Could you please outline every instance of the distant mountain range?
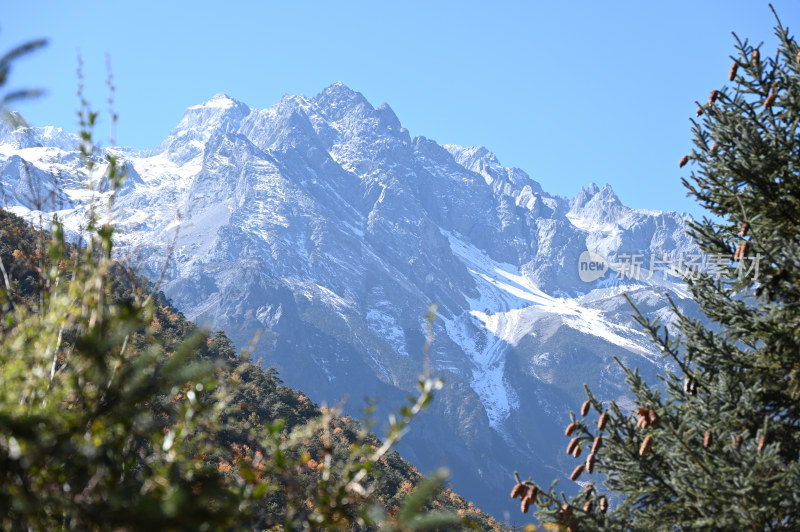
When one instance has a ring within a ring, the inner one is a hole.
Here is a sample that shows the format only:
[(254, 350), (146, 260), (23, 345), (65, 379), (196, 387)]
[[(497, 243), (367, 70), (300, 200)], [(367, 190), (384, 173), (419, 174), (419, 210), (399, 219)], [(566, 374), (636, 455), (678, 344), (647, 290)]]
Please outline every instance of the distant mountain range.
[[(304, 390), (314, 401), (337, 405), (346, 395), (345, 409), (358, 414), (366, 396), (382, 398), (380, 405), (397, 405), (411, 389), (426, 365), (446, 380), (444, 388), (401, 445), (400, 452), (424, 471), (447, 464), (455, 489), (498, 517), (519, 511), (508, 498), (514, 468), (546, 485), (553, 477), (565, 477), (574, 465), (563, 452), (568, 412), (583, 402), (585, 381), (599, 397), (629, 403), (617, 357), (650, 379), (665, 364), (631, 319), (625, 292), (645, 315), (670, 323), (671, 313), (666, 294), (689, 313), (694, 306), (673, 271), (699, 252), (685, 232), (688, 214), (638, 210), (623, 206), (610, 186), (590, 185), (572, 199), (551, 195), (521, 169), (504, 167), (487, 148), (442, 145), (424, 137), (412, 138), (388, 105), (374, 107), (359, 93), (338, 82), (313, 97), (287, 96), (268, 109), (254, 109), (221, 93), (189, 109), (169, 136), (153, 151), (107, 147), (123, 159), (129, 176), (116, 198), (117, 250), (154, 280), (166, 265), (163, 289), (188, 318), (224, 330), (242, 348), (260, 333), (253, 357), (278, 368), (286, 384)], [(34, 221), (56, 212), (76, 237), (92, 199), (106, 197), (101, 179), (88, 191), (75, 136), (54, 128), (8, 129), (0, 129), (0, 201), (11, 211)], [(431, 301), (439, 304), (429, 361), (424, 355), (426, 308)]]

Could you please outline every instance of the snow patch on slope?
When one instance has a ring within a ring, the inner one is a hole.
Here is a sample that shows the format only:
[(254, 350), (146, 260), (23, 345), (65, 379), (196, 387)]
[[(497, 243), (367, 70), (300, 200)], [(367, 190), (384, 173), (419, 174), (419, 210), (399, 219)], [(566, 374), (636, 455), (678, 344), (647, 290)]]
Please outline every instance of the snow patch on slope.
[(402, 328), (397, 324), (395, 319), (389, 314), (377, 308), (373, 308), (367, 312), (366, 317), (367, 323), (370, 329), (391, 345), (394, 351), (407, 357), (409, 356), (406, 346), (405, 334)]
[(653, 360), (658, 356), (651, 349), (644, 334), (610, 322), (601, 310), (583, 306), (579, 300), (549, 296), (533, 284), (515, 266), (494, 261), (483, 252), (451, 233), (445, 233), (454, 254), (461, 259), (475, 280), (479, 296), (468, 299), (471, 319), (445, 319), (445, 326), (449, 336), (463, 348), (474, 364), (472, 387), (484, 404), (492, 427), (501, 432), (502, 423), (518, 405), (516, 394), (504, 378), (505, 356), (509, 347), (517, 345), (523, 337), (534, 333), (537, 322), (548, 316), (556, 316), (561, 323), (577, 331), (596, 336)]

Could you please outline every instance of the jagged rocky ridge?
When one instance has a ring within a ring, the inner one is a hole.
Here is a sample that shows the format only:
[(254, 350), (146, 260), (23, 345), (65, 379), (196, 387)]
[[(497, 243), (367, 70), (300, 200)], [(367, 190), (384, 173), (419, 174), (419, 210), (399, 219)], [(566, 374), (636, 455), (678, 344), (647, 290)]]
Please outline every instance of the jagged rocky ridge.
[[(455, 489), (498, 517), (515, 506), (506, 499), (514, 468), (545, 484), (573, 467), (563, 452), (562, 430), (569, 411), (583, 400), (582, 382), (587, 382), (600, 397), (625, 401), (625, 385), (613, 355), (651, 377), (664, 363), (632, 322), (624, 291), (647, 316), (671, 319), (665, 291), (684, 309), (692, 306), (680, 282), (659, 272), (630, 280), (610, 272), (589, 284), (579, 279), (579, 256), (587, 249), (615, 260), (633, 253), (644, 257), (698, 253), (685, 231), (686, 214), (636, 210), (623, 206), (610, 187), (591, 185), (571, 199), (551, 195), (520, 169), (504, 167), (487, 148), (442, 145), (423, 137), (412, 138), (387, 104), (375, 108), (360, 94), (337, 82), (314, 97), (287, 96), (269, 109), (253, 109), (223, 94), (188, 109), (171, 134), (152, 153), (112, 147), (124, 160), (129, 177), (115, 199), (119, 252), (153, 279), (165, 268), (164, 291), (189, 318), (223, 330), (242, 347), (260, 333), (254, 356), (277, 368), (288, 385), (305, 390), (314, 400), (334, 404), (349, 396), (344, 408), (358, 414), (365, 396), (380, 397), (387, 406), (401, 401), (426, 365), (445, 378), (445, 388), (402, 444), (401, 453), (424, 471), (440, 465), (451, 467)], [(53, 128), (12, 130), (0, 130), (0, 201), (13, 212), (35, 220), (57, 213), (77, 236), (90, 200), (108, 193), (87, 191), (74, 136)], [(439, 304), (429, 361), (424, 355), (426, 307), (431, 301)]]

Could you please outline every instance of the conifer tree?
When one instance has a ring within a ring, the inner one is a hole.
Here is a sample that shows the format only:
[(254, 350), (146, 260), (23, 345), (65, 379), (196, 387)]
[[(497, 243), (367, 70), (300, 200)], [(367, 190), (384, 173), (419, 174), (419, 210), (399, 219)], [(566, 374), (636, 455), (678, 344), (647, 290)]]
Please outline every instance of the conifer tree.
[(599, 400), (587, 389), (588, 399), (567, 429), (570, 453), (583, 455), (570, 479), (585, 485), (579, 494), (568, 499), (551, 489), (541, 491), (531, 481), (519, 481), (511, 495), (522, 498), (522, 512), (535, 503), (539, 520), (553, 528), (572, 530), (795, 530), (800, 529), (800, 291), (800, 47), (778, 19), (776, 31), (780, 46), (774, 55), (735, 36), (735, 54), (728, 81), (698, 105), (697, 118), (693, 120), (694, 150), (680, 160), (681, 168), (690, 163), (695, 167), (684, 186), (714, 217), (690, 224), (690, 232), (704, 253), (729, 258), (718, 279), (708, 273), (685, 281), (706, 320), (698, 321), (676, 312), (678, 335), (638, 314), (637, 319), (672, 366), (657, 386), (644, 382), (634, 370), (624, 368), (636, 406), (633, 412)]

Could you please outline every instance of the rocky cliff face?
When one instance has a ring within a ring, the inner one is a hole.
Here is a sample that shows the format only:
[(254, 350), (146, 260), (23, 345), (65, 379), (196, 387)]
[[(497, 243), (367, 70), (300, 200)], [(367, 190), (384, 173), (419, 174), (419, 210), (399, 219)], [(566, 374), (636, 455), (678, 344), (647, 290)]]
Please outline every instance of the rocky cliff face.
[[(685, 231), (686, 214), (635, 210), (622, 205), (610, 186), (591, 185), (571, 199), (551, 195), (520, 169), (504, 167), (486, 147), (443, 146), (423, 137), (411, 138), (389, 106), (373, 107), (361, 94), (336, 83), (314, 97), (287, 96), (269, 109), (253, 109), (223, 94), (188, 109), (178, 125), (153, 153), (110, 147), (124, 159), (130, 177), (115, 199), (119, 252), (155, 278), (166, 264), (165, 291), (189, 318), (223, 329), (242, 347), (260, 333), (254, 356), (278, 368), (286, 384), (305, 390), (315, 401), (336, 404), (348, 395), (344, 408), (357, 414), (365, 396), (382, 397), (381, 405), (394, 405), (403, 400), (426, 365), (445, 378), (446, 387), (404, 441), (400, 452), (425, 471), (442, 464), (451, 467), (455, 489), (502, 518), (515, 467), (544, 483), (571, 467), (563, 458), (562, 432), (569, 410), (582, 402), (584, 381), (603, 399), (624, 399), (625, 385), (613, 355), (651, 377), (663, 363), (631, 321), (623, 293), (627, 293), (645, 314), (670, 319), (665, 292), (688, 309), (691, 305), (681, 284), (664, 270), (612, 268), (589, 282), (580, 279), (581, 256), (587, 249), (619, 265), (635, 255), (648, 267), (652, 258), (697, 253)], [(73, 136), (47, 128), (0, 132), (0, 176), (3, 201), (8, 209), (32, 219), (55, 211), (77, 235), (91, 197), (108, 193), (86, 191)], [(439, 304), (429, 361), (423, 356), (426, 308), (431, 301)]]

